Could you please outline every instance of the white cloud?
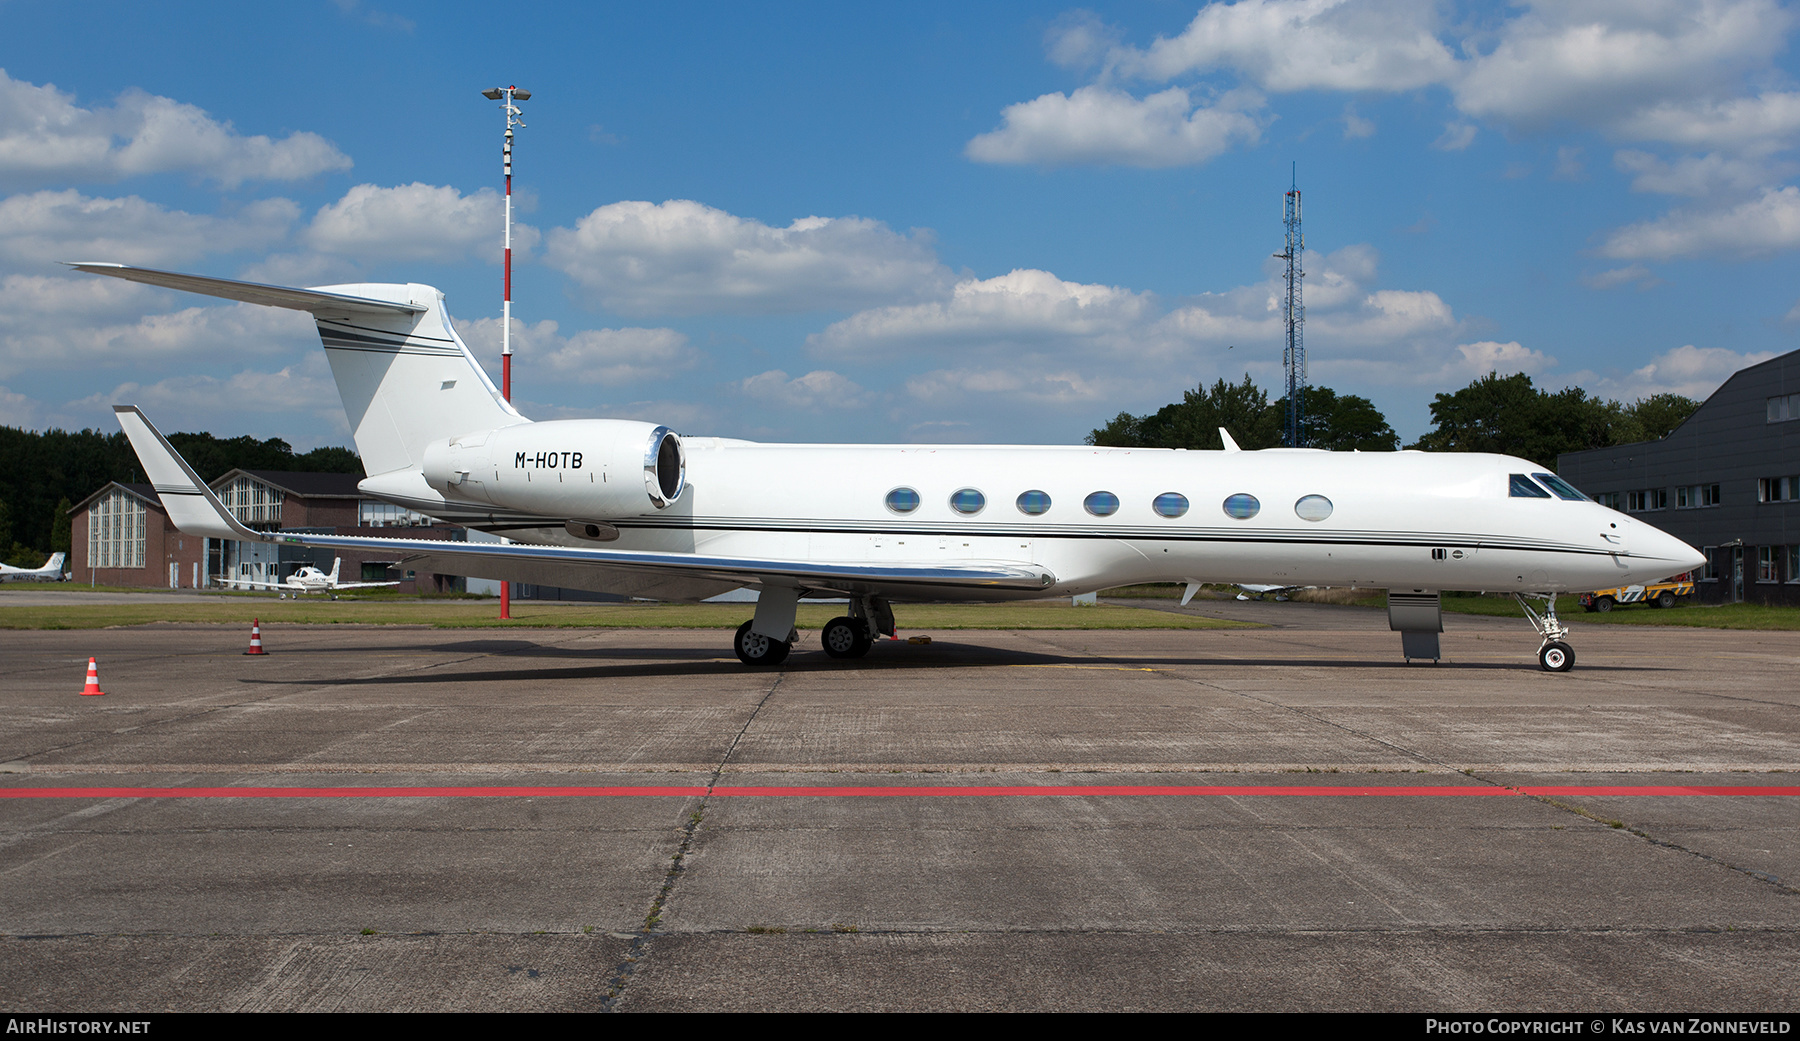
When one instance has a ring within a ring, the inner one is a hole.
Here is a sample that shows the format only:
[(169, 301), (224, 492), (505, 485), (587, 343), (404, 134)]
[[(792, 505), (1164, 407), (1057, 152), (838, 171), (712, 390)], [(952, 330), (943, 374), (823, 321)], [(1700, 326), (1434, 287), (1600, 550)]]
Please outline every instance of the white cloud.
[(1058, 164), (1106, 163), (1155, 168), (1204, 163), (1238, 144), (1256, 144), (1262, 127), (1248, 112), (1262, 107), (1261, 97), (1253, 92), (1234, 91), (1218, 97), (1212, 107), (1199, 106), (1187, 90), (1176, 86), (1141, 99), (1111, 87), (1090, 84), (1066, 95), (1057, 92), (1006, 107), (1001, 128), (973, 138), (964, 149), (968, 157), (979, 162)]
[(43, 404), (23, 394), (16, 393), (0, 385), (0, 426), (9, 426), (17, 429), (32, 430), (40, 429), (48, 425), (44, 418), (48, 411)]
[(1581, 282), (1587, 287), (1600, 290), (1610, 289), (1633, 284), (1640, 290), (1648, 289), (1663, 283), (1649, 269), (1641, 265), (1634, 264), (1626, 267), (1609, 270), (1595, 275), (1582, 277)]
[(1169, 80), (1182, 75), (1231, 68), (1266, 90), (1284, 92), (1317, 89), (1357, 91), (1404, 91), (1445, 81), (1456, 64), (1448, 48), (1435, 36), (1435, 13), (1429, 3), (1349, 3), (1344, 0), (1244, 0), (1234, 4), (1212, 3), (1203, 8), (1178, 37), (1157, 39), (1148, 49), (1115, 48), (1109, 64), (1119, 73), (1151, 80)]
[(1697, 198), (1743, 196), (1778, 184), (1782, 174), (1791, 171), (1791, 165), (1731, 158), (1715, 153), (1702, 156), (1686, 156), (1670, 162), (1649, 153), (1637, 150), (1619, 150), (1614, 157), (1615, 168), (1634, 175), (1631, 187), (1634, 191), (1688, 196)]
[[(537, 380), (544, 372), (580, 383), (612, 386), (669, 378), (682, 371), (691, 370), (704, 360), (704, 355), (690, 345), (687, 336), (670, 328), (630, 328), (582, 330), (563, 337), (558, 323), (548, 319), (530, 326), (514, 319), (512, 342), (518, 372), (530, 371)], [(456, 322), (458, 331), (479, 359), (498, 358), (500, 347), (500, 318)]]
[(1118, 46), (1122, 37), (1120, 30), (1101, 22), (1093, 13), (1083, 10), (1075, 10), (1060, 15), (1052, 22), (1045, 35), (1046, 53), (1052, 62), (1063, 68), (1078, 69), (1093, 65), (1100, 61), (1114, 48)]
[(814, 353), (841, 356), (846, 353), (876, 355), (902, 348), (947, 348), (977, 344), (986, 347), (1019, 342), (1077, 341), (1090, 342), (1129, 335), (1152, 313), (1151, 296), (1116, 287), (1065, 282), (1042, 270), (1020, 269), (992, 279), (959, 281), (948, 300), (867, 310), (835, 323), (807, 340)]
[(1725, 210), (1676, 211), (1659, 218), (1618, 229), (1609, 236), (1599, 252), (1618, 259), (1660, 259), (1704, 253), (1755, 254), (1800, 247), (1800, 188), (1790, 186), (1764, 191), (1761, 197)]
[(1344, 125), (1343, 137), (1347, 140), (1359, 139), (1373, 136), (1376, 132), (1376, 127), (1373, 122), (1360, 116), (1355, 109), (1354, 103), (1346, 103), (1341, 118)]
[(1769, 92), (1753, 97), (1738, 97), (1725, 100), (1669, 101), (1643, 108), (1620, 119), (1614, 127), (1616, 134), (1627, 139), (1661, 141), (1693, 148), (1730, 150), (1755, 155), (1765, 154), (1791, 141), (1800, 129), (1800, 92)]
[(10, 78), (0, 69), (0, 182), (18, 185), (76, 180), (107, 181), (154, 173), (181, 172), (232, 187), (249, 180), (294, 180), (351, 167), (351, 160), (318, 134), (298, 132), (276, 141), (265, 135), (243, 136), (228, 122), (220, 122), (195, 106), (136, 90), (124, 91), (110, 108), (84, 108), (52, 85), (39, 86)]
[(1686, 345), (1662, 353), (1642, 367), (1621, 375), (1603, 376), (1587, 371), (1571, 375), (1566, 382), (1582, 386), (1595, 395), (1630, 403), (1659, 393), (1676, 393), (1698, 400), (1706, 398), (1736, 371), (1776, 357), (1776, 352), (1739, 353), (1725, 348), (1700, 348), (1693, 345)]
[(660, 204), (632, 201), (604, 205), (580, 219), (573, 228), (556, 228), (549, 235), (546, 260), (574, 280), (594, 303), (624, 314), (677, 314), (724, 311), (769, 313), (854, 308), (882, 301), (917, 299), (941, 294), (949, 274), (937, 260), (927, 232), (899, 235), (880, 222), (856, 217), (798, 219), (781, 229), (686, 200), (670, 200)]
[(811, 411), (823, 408), (846, 409), (867, 407), (873, 399), (861, 386), (839, 373), (827, 370), (816, 370), (792, 379), (783, 370), (770, 370), (742, 380), (737, 384), (743, 394), (758, 401), (788, 409)]
[[(489, 187), (465, 196), (453, 187), (416, 183), (386, 188), (364, 183), (351, 188), (337, 201), (322, 207), (299, 237), (303, 243), (317, 250), (360, 259), (405, 259), (453, 262), (471, 254), (498, 261), (502, 253), (503, 198)], [(515, 259), (528, 252), (538, 239), (536, 228), (515, 222), (513, 227)]]
[(1445, 124), (1445, 130), (1432, 144), (1433, 148), (1445, 151), (1460, 151), (1469, 147), (1477, 135), (1477, 127), (1469, 122), (1453, 121)]
[(1119, 381), (1075, 371), (1047, 372), (1032, 369), (1008, 368), (969, 368), (936, 370), (910, 378), (904, 383), (907, 393), (917, 399), (951, 405), (976, 395), (1002, 395), (1014, 401), (1040, 406), (1092, 403), (1107, 398), (1110, 392), (1118, 389)]
[(283, 239), (300, 212), (293, 202), (280, 198), (260, 200), (225, 218), (167, 209), (139, 197), (96, 198), (68, 189), (14, 195), (0, 200), (0, 264), (42, 271), (60, 260), (102, 260), (155, 266), (190, 262), (198, 257), (266, 246)]
[(1770, 0), (1707, 0), (1697, 3), (1674, 0), (1606, 0), (1585, 3), (1540, 2), (1502, 27), (1494, 49), (1471, 59), (1453, 83), (1456, 104), (1466, 114), (1502, 120), (1520, 129), (1539, 129), (1564, 120), (1595, 126), (1630, 126), (1644, 111), (1666, 103), (1680, 103), (1734, 89), (1746, 67), (1766, 65), (1782, 45), (1793, 17)]
[[(194, 307), (170, 313), (145, 315), (128, 322), (97, 322), (74, 308), (44, 318), (0, 323), (0, 373), (92, 370), (97, 366), (116, 366), (124, 371), (165, 365), (178, 358), (185, 365), (225, 365), (241, 363), (246, 356), (293, 356), (308, 350), (319, 354), (316, 332), (308, 315), (282, 309), (239, 304), (220, 307)], [(8, 282), (6, 289), (29, 295), (33, 285)]]
[[(322, 444), (346, 444), (349, 431), (337, 390), (322, 352), (316, 350), (297, 363), (273, 371), (245, 368), (225, 376), (194, 374), (175, 376), (149, 382), (128, 381), (55, 408), (49, 418), (54, 422), (95, 426), (101, 429), (117, 429), (111, 407), (116, 404), (139, 404), (164, 430), (209, 431), (224, 436), (282, 437), (301, 452)], [(295, 427), (328, 433), (300, 437), (293, 433)]]
[(1557, 160), (1551, 177), (1555, 180), (1572, 181), (1585, 179), (1585, 165), (1582, 160), (1582, 148), (1574, 146), (1560, 146), (1557, 150)]

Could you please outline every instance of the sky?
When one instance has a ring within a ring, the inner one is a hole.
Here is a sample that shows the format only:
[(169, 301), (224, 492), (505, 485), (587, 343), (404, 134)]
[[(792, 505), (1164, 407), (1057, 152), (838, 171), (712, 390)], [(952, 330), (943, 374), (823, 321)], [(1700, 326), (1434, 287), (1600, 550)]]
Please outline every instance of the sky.
[(1282, 204), (1291, 179), (1303, 193), (1309, 382), (1373, 399), (1407, 441), (1429, 431), (1431, 399), (1492, 371), (1629, 402), (1664, 391), (1702, 398), (1738, 369), (1800, 346), (1800, 66), (1792, 51), (1800, 10), (1771, 0), (1598, 0), (1468, 4), (1373, 0), (1257, 0), (1199, 5), (1148, 0), (1063, 8), (1038, 3), (515, 5), (298, 0), (289, 4), (0, 3), (0, 425), (112, 430), (111, 404), (138, 403), (164, 429), (285, 438), (299, 450), (349, 442), (345, 419), (309, 317), (73, 273), (57, 262), (96, 259), (287, 285), (420, 281), (442, 289), (463, 337), (499, 382), (502, 112), (479, 92), (512, 82), (531, 91), (515, 151), (514, 402), (534, 420), (617, 416), (758, 441), (1073, 443), (1120, 412), (1146, 413), (1220, 377), (1282, 388)]

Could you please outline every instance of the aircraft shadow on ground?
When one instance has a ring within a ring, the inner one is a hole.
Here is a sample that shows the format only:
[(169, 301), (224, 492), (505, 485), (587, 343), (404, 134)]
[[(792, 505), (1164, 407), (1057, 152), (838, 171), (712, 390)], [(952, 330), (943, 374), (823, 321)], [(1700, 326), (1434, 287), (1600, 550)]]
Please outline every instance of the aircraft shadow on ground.
[[(546, 646), (523, 640), (477, 640), (437, 646), (429, 649), (446, 654), (477, 654), (590, 663), (563, 667), (433, 667), (373, 678), (241, 679), (240, 683), (313, 687), (323, 683), (347, 686), (397, 686), (597, 679), (615, 679), (757, 674), (933, 671), (979, 668), (1157, 669), (1195, 667), (1379, 670), (1446, 676), (1473, 669), (1485, 672), (1540, 671), (1534, 661), (1414, 663), (1390, 659), (1111, 655), (1104, 657), (1016, 650), (938, 642), (929, 650), (909, 648), (906, 658), (885, 655), (879, 647), (868, 657), (854, 660), (836, 660), (815, 649), (799, 649), (780, 667), (751, 670), (712, 647), (683, 648), (614, 646), (605, 648)], [(1578, 666), (1582, 671), (1618, 674), (1668, 671), (1654, 666)], [(385, 649), (419, 652), (417, 645)]]

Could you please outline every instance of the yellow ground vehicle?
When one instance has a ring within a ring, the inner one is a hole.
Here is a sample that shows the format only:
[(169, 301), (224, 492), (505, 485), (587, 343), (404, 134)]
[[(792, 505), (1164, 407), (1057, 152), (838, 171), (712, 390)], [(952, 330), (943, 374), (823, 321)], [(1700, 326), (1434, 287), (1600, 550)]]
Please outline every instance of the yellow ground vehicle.
[(1680, 599), (1690, 597), (1695, 590), (1690, 572), (1663, 581), (1646, 585), (1634, 585), (1601, 590), (1580, 594), (1577, 600), (1589, 612), (1606, 612), (1612, 610), (1615, 605), (1644, 602), (1656, 608), (1674, 607)]

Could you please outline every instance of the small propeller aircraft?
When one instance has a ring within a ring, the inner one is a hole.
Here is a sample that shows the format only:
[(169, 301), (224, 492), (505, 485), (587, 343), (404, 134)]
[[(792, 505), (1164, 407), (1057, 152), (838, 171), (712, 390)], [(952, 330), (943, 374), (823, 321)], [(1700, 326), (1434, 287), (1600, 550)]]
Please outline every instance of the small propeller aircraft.
[(333, 569), (328, 573), (310, 565), (302, 567), (279, 583), (237, 578), (219, 578), (219, 583), (235, 588), (273, 590), (280, 592), (280, 598), (295, 597), (311, 593), (327, 594), (335, 601), (339, 590), (397, 586), (401, 582), (339, 582), (342, 558), (334, 558)]
[[(1442, 589), (1514, 594), (1542, 640), (1537, 657), (1545, 671), (1568, 671), (1575, 657), (1554, 610), (1555, 594), (1657, 580), (1701, 565), (1700, 552), (1646, 523), (1602, 506), (1535, 463), (1502, 455), (1285, 449), (1198, 451), (1049, 446), (763, 444), (721, 437), (682, 437), (666, 426), (614, 418), (531, 422), (501, 395), (457, 335), (438, 289), (418, 283), (283, 287), (85, 261), (79, 271), (313, 314), (366, 471), (362, 494), (468, 527), (506, 535), (512, 543), (445, 542), (251, 529), (234, 518), (135, 405), (114, 411), (177, 529), (190, 534), (254, 542), (382, 550), (410, 568), (664, 599), (701, 600), (745, 585), (759, 590), (754, 616), (738, 629), (732, 648), (748, 666), (776, 666), (796, 644), (796, 605), (801, 598), (848, 598), (849, 613), (824, 625), (820, 643), (832, 658), (860, 658), (878, 635), (894, 635), (896, 601), (1050, 599), (1145, 582), (1264, 583), (1388, 589), (1389, 627), (1401, 633), (1404, 657), (1438, 660)], [(1525, 598), (1548, 602), (1541, 615)]]
[(20, 568), (0, 563), (0, 581), (9, 580), (38, 581), (65, 581), (67, 576), (62, 572), (66, 553), (58, 552), (52, 555), (44, 566), (34, 569)]

